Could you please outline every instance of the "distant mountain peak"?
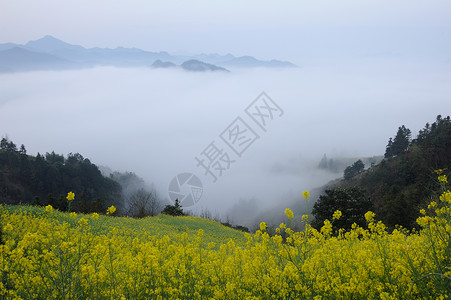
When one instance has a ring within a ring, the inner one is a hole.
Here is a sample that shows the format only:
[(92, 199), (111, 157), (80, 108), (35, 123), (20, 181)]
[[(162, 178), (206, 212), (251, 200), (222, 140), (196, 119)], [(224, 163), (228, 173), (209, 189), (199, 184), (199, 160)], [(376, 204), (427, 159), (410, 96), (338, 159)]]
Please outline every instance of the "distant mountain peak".
[(264, 67), (275, 68), (279, 67), (284, 68), (290, 67), (288, 68), (299, 67), (289, 62), (286, 62), (273, 59), (269, 61), (265, 61), (259, 60), (254, 57), (250, 56), (240, 56), (242, 57), (237, 57), (227, 61), (222, 62), (221, 64), (228, 67)]
[[(114, 49), (94, 47), (95, 48), (85, 48), (79, 45), (75, 45), (67, 43), (51, 35), (46, 35), (41, 38), (36, 40), (30, 41), (24, 45), (10, 43), (0, 44), (0, 60), (5, 61), (4, 65), (0, 67), (0, 72), (24, 71), (28, 69), (25, 60), (29, 62), (29, 70), (37, 70), (39, 65), (45, 70), (54, 69), (58, 65), (58, 69), (63, 69), (63, 64), (57, 64), (56, 61), (65, 61), (64, 65), (69, 67), (86, 68), (102, 65), (103, 66), (132, 67), (147, 67), (154, 63), (153, 68), (171, 67), (175, 64), (188, 71), (218, 71), (229, 72), (226, 68), (254, 68), (252, 67), (277, 68), (298, 67), (291, 63), (276, 60), (266, 61), (257, 59), (251, 56), (236, 57), (229, 53), (225, 55), (215, 53), (192, 55), (174, 55), (164, 51), (156, 52), (147, 51), (136, 48), (127, 48), (119, 46)], [(24, 49), (30, 52), (21, 51), (17, 49), (13, 51), (6, 51), (16, 47)], [(44, 65), (43, 61), (50, 61), (55, 62), (48, 66)], [(43, 54), (52, 55), (46, 57), (38, 54)], [(33, 59), (37, 61), (32, 62)]]
[(37, 40), (55, 40), (61, 42), (62, 42), (62, 41), (58, 39), (51, 35), (46, 35), (40, 39)]
[(159, 60), (155, 60), (151, 67), (154, 68), (167, 68), (176, 67), (176, 63), (175, 65), (174, 63), (167, 61), (162, 62), (164, 61), (157, 59)]
[(181, 66), (182, 68), (188, 71), (219, 71), (228, 72), (230, 71), (226, 69), (215, 65), (203, 62), (195, 59), (190, 59), (192, 60), (185, 61)]
[(41, 38), (36, 40), (32, 40), (27, 43), (26, 46), (32, 45), (45, 43), (62, 44), (68, 44), (64, 42), (63, 41), (56, 38), (50, 35), (45, 35), (45, 36)]
[(81, 46), (69, 44), (50, 35), (47, 35), (37, 40), (31, 41), (25, 44), (25, 47), (43, 52), (48, 52), (50, 53), (61, 50), (69, 50), (67, 49), (76, 50), (81, 50), (85, 49)]

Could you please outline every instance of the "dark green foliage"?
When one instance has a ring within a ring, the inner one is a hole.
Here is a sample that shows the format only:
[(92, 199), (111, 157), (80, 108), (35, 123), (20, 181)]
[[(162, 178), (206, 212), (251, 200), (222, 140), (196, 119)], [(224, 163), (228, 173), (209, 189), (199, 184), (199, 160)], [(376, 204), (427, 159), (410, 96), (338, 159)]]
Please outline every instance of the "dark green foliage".
[(26, 155), (27, 153), (25, 146), (22, 144), (20, 148), (19, 153), (23, 155)]
[(21, 146), (19, 151), (7, 138), (3, 138), (0, 143), (0, 203), (14, 204), (25, 203), (40, 205), (46, 205), (50, 204), (55, 208), (62, 210), (67, 210), (66, 194), (70, 191), (74, 192), (76, 196), (71, 206), (71, 211), (86, 212), (104, 212), (108, 206), (113, 205), (122, 208), (121, 186), (111, 179), (103, 177), (96, 166), (79, 154), (69, 154), (67, 158), (53, 152), (42, 155), (38, 153), (36, 157), (30, 156), (26, 154), (25, 146)]
[[(419, 209), (425, 207), (430, 201), (430, 196), (440, 194), (440, 187), (437, 181), (437, 174), (433, 171), (437, 169), (451, 170), (451, 121), (449, 117), (445, 118), (438, 116), (433, 124), (426, 124), (425, 128), (420, 131), (417, 138), (413, 140), (407, 150), (389, 158), (374, 166), (370, 172), (365, 172), (359, 176), (341, 183), (341, 187), (359, 186), (367, 191), (371, 198), (377, 218), (392, 229), (399, 225), (409, 229), (416, 228), (416, 220), (419, 216)], [(407, 138), (408, 131), (401, 126), (399, 131)]]
[(243, 226), (239, 225), (233, 225), (228, 222), (221, 222), (222, 225), (232, 228), (236, 230), (237, 230), (249, 233), (250, 232), (248, 227)]
[(360, 173), (363, 171), (365, 166), (361, 160), (357, 160), (352, 166), (348, 166), (344, 171), (344, 179), (347, 180), (351, 179), (351, 178)]
[(0, 142), (0, 149), (8, 151), (17, 151), (17, 147), (13, 142), (8, 140), (8, 138), (4, 137)]
[(439, 115), (436, 120), (432, 125), (426, 124), (425, 128), (420, 131), (416, 139), (412, 141), (412, 144), (421, 147), (425, 154), (426, 163), (436, 169), (440, 168), (449, 167), (451, 159), (451, 121), (450, 117), (443, 118)]
[(379, 214), (383, 217), (384, 221), (392, 227), (395, 225), (399, 225), (405, 228), (409, 228), (414, 224), (416, 219), (416, 215), (411, 213), (409, 205), (409, 201), (405, 193), (401, 189), (398, 185), (392, 185), (382, 199), (378, 210)]
[(384, 156), (385, 158), (389, 158), (393, 156), (392, 151), (393, 145), (393, 141), (391, 137), (390, 136), (388, 143), (386, 147), (386, 150)]
[(333, 220), (333, 224), (335, 228), (342, 228), (347, 230), (351, 229), (352, 224), (355, 223), (362, 227), (366, 225), (364, 215), (367, 211), (372, 210), (372, 201), (367, 197), (362, 189), (354, 187), (350, 188), (345, 188), (329, 189), (325, 191), (325, 195), (321, 195), (318, 201), (315, 202), (312, 212), (314, 219), (311, 224), (311, 226), (319, 230), (323, 225), (326, 219), (332, 221), (332, 215), (336, 210), (340, 210), (342, 214), (341, 218), (337, 220)]
[(411, 135), (411, 131), (408, 129), (403, 125), (402, 126), (398, 128), (398, 131), (394, 139), (390, 138), (387, 146), (386, 147), (385, 158), (388, 158), (393, 157), (405, 152), (408, 148), (410, 144)]
[(179, 203), (178, 199), (176, 199), (174, 205), (166, 205), (162, 212), (160, 213), (174, 216), (181, 216), (185, 215), (182, 208)]

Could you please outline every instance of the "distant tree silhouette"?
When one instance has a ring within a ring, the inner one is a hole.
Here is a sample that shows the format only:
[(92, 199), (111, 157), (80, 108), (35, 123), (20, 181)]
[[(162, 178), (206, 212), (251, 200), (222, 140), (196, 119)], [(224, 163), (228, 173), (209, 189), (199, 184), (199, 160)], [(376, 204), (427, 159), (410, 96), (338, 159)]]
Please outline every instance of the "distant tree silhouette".
[(140, 189), (129, 197), (127, 215), (133, 217), (138, 218), (142, 218), (148, 216), (155, 216), (160, 212), (161, 208), (161, 204), (158, 198), (155, 189), (149, 192), (142, 189)]
[(179, 203), (179, 201), (177, 198), (174, 205), (165, 205), (167, 206), (163, 209), (162, 214), (165, 214), (175, 216), (181, 216), (185, 215), (182, 208)]
[(352, 166), (348, 166), (344, 171), (344, 179), (347, 180), (351, 179), (351, 178), (360, 173), (364, 170), (364, 164), (359, 158), (359, 160), (355, 162)]
[(393, 140), (390, 138), (388, 143), (386, 147), (386, 151), (384, 157), (387, 158), (393, 157), (405, 152), (408, 148), (410, 144), (411, 136), (411, 131), (404, 126), (403, 124), (402, 126), (398, 128), (397, 134)]

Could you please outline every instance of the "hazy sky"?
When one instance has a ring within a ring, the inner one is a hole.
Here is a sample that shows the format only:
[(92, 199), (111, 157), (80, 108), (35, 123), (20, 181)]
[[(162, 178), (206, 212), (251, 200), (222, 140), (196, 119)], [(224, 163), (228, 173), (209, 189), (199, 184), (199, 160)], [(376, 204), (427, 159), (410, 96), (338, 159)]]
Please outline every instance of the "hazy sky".
[(67, 1), (53, 0), (30, 1), (16, 0), (0, 0), (0, 43), (9, 42), (24, 43), (49, 34), (73, 44), (79, 44), (86, 47), (138, 47), (146, 50), (191, 53), (232, 53), (236, 55), (251, 55), (265, 59), (275, 58), (302, 63), (309, 58), (323, 58), (338, 56), (375, 56), (385, 55), (450, 59), (451, 47), (451, 0), (411, 0), (407, 1), (387, 0), (355, 1), (317, 0), (307, 1), (239, 0), (217, 1), (205, 0), (183, 1), (179, 0), (157, 1), (139, 0), (123, 1), (101, 0), (71, 0)]

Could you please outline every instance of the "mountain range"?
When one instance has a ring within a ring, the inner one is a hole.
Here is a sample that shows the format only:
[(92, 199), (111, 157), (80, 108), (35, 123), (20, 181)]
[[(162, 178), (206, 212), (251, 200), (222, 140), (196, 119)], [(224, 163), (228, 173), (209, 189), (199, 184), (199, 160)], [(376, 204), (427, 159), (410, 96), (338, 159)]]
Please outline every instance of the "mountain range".
[(271, 68), (277, 68), (298, 67), (292, 63), (278, 60), (263, 61), (250, 56), (236, 57), (230, 54), (225, 55), (213, 54), (201, 54), (190, 56), (171, 55), (167, 52), (154, 52), (146, 51), (136, 48), (130, 48), (118, 47), (114, 49), (108, 48), (86, 48), (79, 45), (73, 45), (48, 35), (40, 39), (31, 41), (23, 45), (11, 43), (0, 44), (0, 72), (13, 72), (43, 70), (58, 70), (88, 68), (96, 66), (139, 67), (166, 67), (179, 64), (184, 69), (190, 71), (227, 71), (225, 67), (240, 68), (260, 67)]

